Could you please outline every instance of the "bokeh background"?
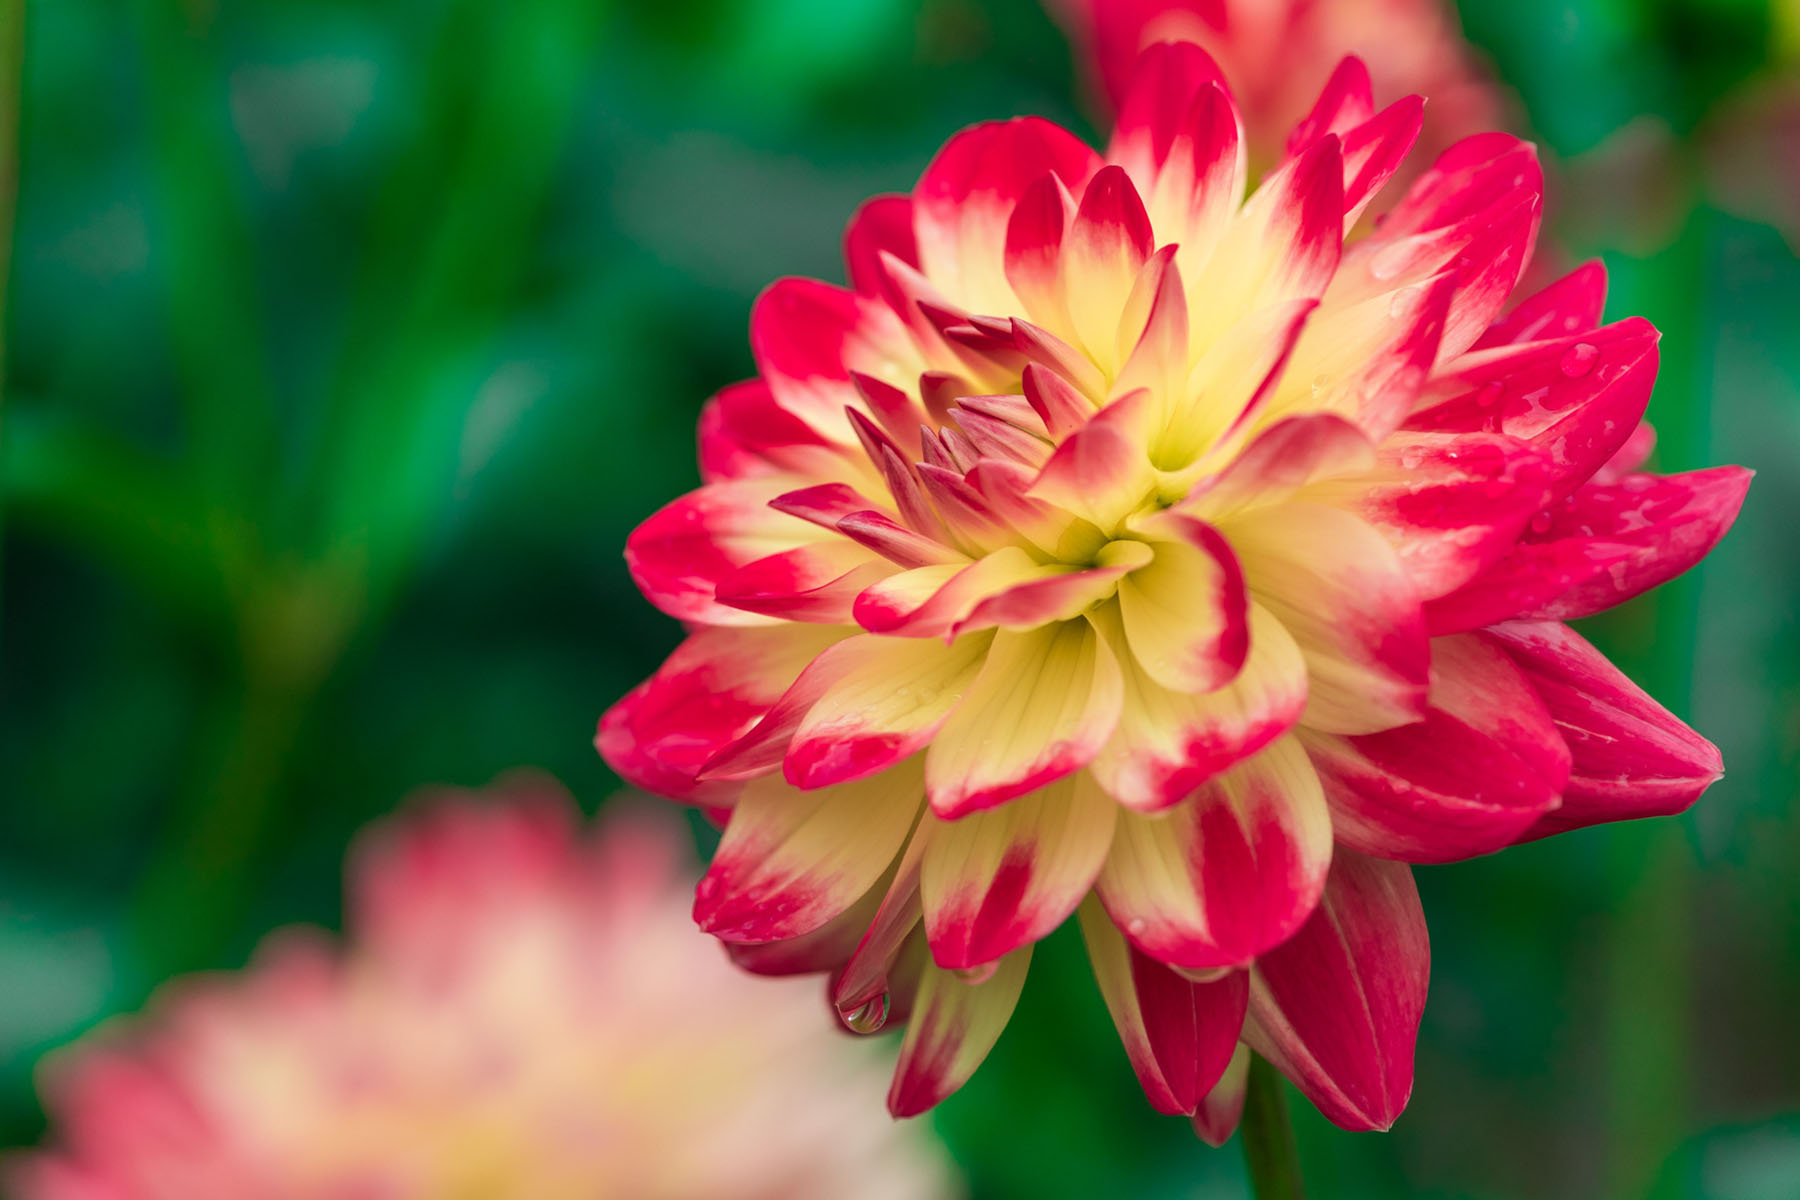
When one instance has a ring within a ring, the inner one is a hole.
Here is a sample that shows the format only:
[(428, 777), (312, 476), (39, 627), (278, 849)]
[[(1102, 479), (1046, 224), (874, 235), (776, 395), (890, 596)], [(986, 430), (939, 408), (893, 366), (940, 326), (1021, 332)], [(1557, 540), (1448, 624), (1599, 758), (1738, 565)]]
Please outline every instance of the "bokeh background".
[[(336, 922), (342, 850), (354, 830), (427, 781), (476, 785), (519, 763), (552, 769), (592, 808), (618, 787), (589, 745), (598, 712), (657, 664), (679, 632), (633, 592), (619, 549), (636, 521), (694, 482), (692, 421), (708, 393), (751, 372), (744, 328), (753, 294), (782, 273), (839, 279), (838, 234), (861, 197), (906, 188), (949, 132), (978, 119), (1033, 111), (1095, 133), (1065, 39), (1030, 0), (29, 0), (21, 104), (0, 98), (0, 126), (19, 128), (20, 163), (0, 430), (0, 1146), (41, 1136), (30, 1073), (37, 1059), (182, 970), (241, 965), (258, 936), (283, 922)], [(1658, 468), (1741, 462), (1760, 471), (1739, 526), (1698, 573), (1583, 628), (1662, 700), (1722, 746), (1729, 773), (1686, 818), (1586, 831), (1460, 866), (1420, 869), (1435, 958), (1414, 1103), (1391, 1136), (1341, 1134), (1297, 1103), (1308, 1180), (1320, 1196), (1768, 1198), (1800, 1196), (1800, 702), (1800, 260), (1800, 12), (1766, 0), (1464, 0), (1463, 27), (1555, 170), (1546, 254), (1608, 262), (1611, 317), (1642, 312), (1664, 329)], [(1018, 1015), (986, 1067), (933, 1118), (979, 1197), (1240, 1196), (1239, 1156), (1206, 1148), (1144, 1103), (1069, 930), (1042, 947)]]

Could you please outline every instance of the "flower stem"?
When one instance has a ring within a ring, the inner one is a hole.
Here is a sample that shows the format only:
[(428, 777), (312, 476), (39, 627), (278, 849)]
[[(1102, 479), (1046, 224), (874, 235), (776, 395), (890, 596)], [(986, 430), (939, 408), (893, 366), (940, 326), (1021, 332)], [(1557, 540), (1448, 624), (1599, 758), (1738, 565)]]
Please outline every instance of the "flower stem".
[(0, 0), (0, 419), (5, 413), (6, 318), (19, 181), (19, 144), (22, 136), (21, 121), (24, 33), (25, 21), (24, 0)]
[(1304, 1194), (1295, 1138), (1288, 1112), (1284, 1081), (1279, 1073), (1259, 1055), (1251, 1055), (1241, 1129), (1243, 1150), (1255, 1200), (1303, 1200)]

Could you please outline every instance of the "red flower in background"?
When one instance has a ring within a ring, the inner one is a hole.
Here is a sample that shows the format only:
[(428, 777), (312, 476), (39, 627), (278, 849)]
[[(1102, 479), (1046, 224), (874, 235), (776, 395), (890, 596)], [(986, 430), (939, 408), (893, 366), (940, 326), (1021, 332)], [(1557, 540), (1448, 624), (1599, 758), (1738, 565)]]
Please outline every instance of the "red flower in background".
[(1720, 774), (1718, 754), (1560, 622), (1614, 605), (1698, 562), (1734, 519), (1748, 475), (1733, 467), (1662, 478), (1634, 473), (1649, 443), (1638, 425), (1656, 372), (1656, 331), (1640, 319), (1599, 327), (1604, 275), (1587, 266), (1500, 315), (1533, 250), (1542, 194), (1533, 148), (1501, 133), (1464, 139), (1422, 172), (1365, 237), (1345, 239), (1420, 133), (1417, 96), (1376, 111), (1362, 64), (1346, 60), (1247, 199), (1244, 130), (1216, 65), (1194, 44), (1158, 44), (1139, 61), (1105, 156), (1034, 118), (976, 126), (949, 141), (909, 195), (874, 199), (854, 217), (845, 240), (852, 288), (788, 278), (764, 293), (750, 319), (759, 377), (719, 393), (700, 419), (701, 487), (643, 523), (626, 552), (642, 591), (690, 632), (665, 666), (604, 716), (597, 745), (633, 783), (718, 811), (728, 823), (694, 913), (751, 971), (832, 971), (832, 1000), (853, 1029), (910, 1019), (888, 1104), (901, 1116), (924, 1111), (967, 1080), (1011, 1016), (1034, 944), (1078, 910), (1100, 986), (1150, 1100), (1218, 1142), (1235, 1124), (1248, 1045), (1268, 1057), (1341, 1126), (1387, 1127), (1406, 1104), (1428, 970), (1427, 934), (1407, 863), (1451, 861), (1579, 825), (1681, 810)]
[(1159, 41), (1187, 41), (1204, 47), (1221, 67), (1239, 105), (1253, 157), (1275, 162), (1288, 134), (1313, 106), (1319, 84), (1345, 56), (1357, 56), (1367, 65), (1378, 105), (1415, 93), (1428, 97), (1416, 161), (1421, 165), (1463, 136), (1502, 127), (1505, 104), (1462, 36), (1452, 5), (1445, 0), (1045, 0), (1074, 40), (1082, 69), (1110, 111), (1122, 104), (1140, 51)]
[(814, 987), (750, 980), (734, 970), (688, 917), (689, 848), (678, 822), (639, 812), (609, 818), (587, 835), (569, 798), (550, 781), (521, 777), (484, 797), (451, 794), (371, 832), (352, 859), (346, 947), (302, 930), (276, 935), (247, 972), (178, 981), (153, 1002), (150, 1019), (103, 1031), (52, 1057), (44, 1084), (56, 1145), (10, 1165), (7, 1195), (26, 1200), (431, 1200), (460, 1197), (782, 1200), (955, 1195), (940, 1151), (879, 1117), (880, 1067), (807, 1015)]

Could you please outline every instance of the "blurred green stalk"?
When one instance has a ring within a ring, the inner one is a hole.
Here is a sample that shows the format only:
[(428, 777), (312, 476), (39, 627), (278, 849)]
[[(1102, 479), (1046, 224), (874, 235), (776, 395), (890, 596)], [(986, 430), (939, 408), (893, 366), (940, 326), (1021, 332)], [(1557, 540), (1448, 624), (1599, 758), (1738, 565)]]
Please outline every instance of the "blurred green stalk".
[(1304, 1196), (1296, 1141), (1288, 1111), (1285, 1080), (1261, 1055), (1251, 1054), (1240, 1137), (1255, 1200), (1303, 1200)]
[[(0, 461), (3, 461), (7, 384), (7, 318), (15, 220), (19, 183), (19, 152), (25, 17), (23, 0), (0, 0)], [(0, 505), (0, 532), (3, 532), (4, 508)], [(0, 585), (0, 601), (5, 594)]]
[(235, 676), (213, 696), (198, 742), (203, 748), (194, 778), (170, 823), (171, 834), (157, 851), (131, 909), (138, 944), (147, 949), (145, 968), (152, 979), (210, 964), (229, 937), (260, 867), (275, 802), (280, 798), (288, 764), (316, 700), (355, 625), (357, 612), (329, 570), (313, 565), (290, 575), (269, 567), (238, 615), (240, 635)]
[(484, 346), (507, 322), (593, 66), (592, 51), (611, 9), (610, 0), (523, 0), (507, 9), (473, 1), (450, 8), (428, 62), (424, 128), (413, 151), (395, 166), (371, 217), (362, 272), (350, 311), (349, 338), (330, 395), (324, 449), (315, 462), (307, 490), (323, 504), (317, 537), (321, 552), (356, 560), (364, 571), (368, 607), (376, 614), (385, 611), (411, 567), (450, 485), (447, 469), (463, 424), (460, 406), (446, 415), (440, 375), (445, 363)]
[(146, 82), (146, 111), (157, 186), (156, 216), (165, 234), (169, 262), (163, 273), (184, 409), (184, 471), (194, 480), (207, 555), (216, 563), (231, 615), (210, 630), (233, 675), (206, 703), (214, 718), (196, 743), (195, 780), (183, 793), (132, 904), (132, 919), (150, 978), (206, 963), (237, 913), (252, 847), (256, 846), (302, 703), (296, 689), (269, 677), (256, 647), (257, 609), (267, 592), (262, 502), (277, 459), (276, 396), (267, 356), (241, 166), (229, 118), (224, 71), (203, 14), (163, 0), (138, 0), (135, 11)]
[[(24, 0), (0, 0), (0, 318), (5, 314), (9, 288), (15, 218), (19, 185), (19, 152), (25, 17)], [(7, 347), (5, 321), (0, 319), (0, 378), (3, 378)], [(0, 407), (4, 406), (4, 396), (0, 394)]]
[[(234, 619), (225, 639), (234, 677), (214, 696), (193, 779), (134, 901), (133, 916), (150, 980), (211, 963), (226, 948), (260, 869), (288, 770), (318, 698), (350, 642), (386, 606), (403, 582), (452, 481), (442, 456), (446, 413), (433, 390), (443, 357), (488, 339), (509, 310), (561, 154), (606, 4), (588, 0), (529, 0), (507, 9), (467, 0), (452, 7), (434, 42), (427, 129), (390, 173), (364, 258), (364, 279), (396, 283), (398, 294), (364, 295), (352, 315), (353, 351), (335, 390), (323, 453), (299, 475), (298, 494), (284, 495), (278, 441), (232, 133), (207, 32), (174, 5), (140, 0), (154, 133), (174, 256), (170, 313), (189, 395), (190, 450), (211, 483), (208, 528), (227, 579)], [(229, 232), (223, 246), (200, 237), (214, 228)], [(448, 411), (456, 433), (463, 412)]]
[(156, 183), (156, 214), (169, 260), (161, 275), (168, 290), (170, 332), (181, 377), (188, 464), (222, 526), (218, 545), (229, 574), (244, 584), (256, 536), (256, 516), (250, 502), (262, 493), (276, 464), (276, 399), (256, 278), (256, 248), (246, 210), (244, 173), (230, 121), (225, 72), (219, 60), (219, 40), (181, 6), (165, 0), (137, 0), (137, 24), (145, 70), (146, 106)]

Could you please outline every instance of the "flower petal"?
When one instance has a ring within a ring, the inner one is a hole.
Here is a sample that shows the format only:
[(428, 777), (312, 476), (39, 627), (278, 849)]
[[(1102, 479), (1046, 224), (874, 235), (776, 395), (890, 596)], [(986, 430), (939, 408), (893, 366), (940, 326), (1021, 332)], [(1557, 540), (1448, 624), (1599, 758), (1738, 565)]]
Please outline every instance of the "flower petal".
[(1048, 172), (1027, 188), (1008, 220), (1005, 245), (1004, 273), (1026, 314), (1033, 322), (1066, 337), (1070, 326), (1062, 268), (1063, 248), (1077, 205), (1059, 176)]
[(1383, 440), (1372, 468), (1306, 489), (1301, 498), (1350, 510), (1377, 529), (1395, 549), (1422, 599), (1448, 595), (1505, 555), (1547, 498), (1549, 473), (1543, 453), (1530, 444), (1502, 434), (1398, 432)]
[(984, 600), (1017, 585), (1039, 577), (1039, 565), (1017, 546), (1005, 546), (969, 564), (936, 564), (901, 572), (871, 585), (859, 595), (852, 609), (857, 622), (869, 631), (904, 637), (943, 637)]
[(1030, 577), (989, 596), (950, 629), (953, 636), (969, 630), (993, 626), (1018, 632), (1080, 617), (1083, 612), (1110, 598), (1133, 573), (1145, 568), (1152, 561), (1153, 550), (1140, 541), (1124, 540), (1107, 543), (1096, 556), (1096, 567), (1080, 569), (1052, 565), (1036, 568)]
[(1099, 609), (1093, 616), (1119, 653), (1124, 681), (1124, 698), (1117, 729), (1090, 765), (1102, 787), (1122, 805), (1146, 813), (1172, 806), (1223, 769), (1263, 748), (1298, 720), (1307, 696), (1306, 666), (1299, 649), (1280, 622), (1258, 605), (1249, 605), (1249, 650), (1244, 666), (1233, 681), (1212, 693), (1196, 694), (1165, 689), (1144, 673), (1130, 654), (1116, 606)]
[(1181, 274), (1174, 261), (1178, 248), (1167, 245), (1150, 258), (1138, 276), (1126, 301), (1117, 327), (1116, 360), (1123, 363), (1113, 383), (1114, 395), (1146, 387), (1156, 399), (1159, 427), (1165, 425), (1184, 394), (1191, 363), (1187, 342), (1190, 321)]
[(1345, 176), (1345, 229), (1348, 233), (1380, 190), (1394, 174), (1416, 142), (1422, 128), (1425, 103), (1421, 96), (1414, 95), (1401, 98), (1363, 123), (1342, 133)]
[(719, 582), (754, 560), (816, 543), (826, 535), (811, 524), (769, 508), (769, 500), (804, 483), (784, 474), (711, 482), (667, 505), (638, 526), (626, 540), (625, 558), (632, 577), (645, 596), (662, 611), (681, 620), (720, 625), (765, 624), (767, 618), (729, 607), (715, 599)]
[(1335, 411), (1358, 424), (1370, 438), (1378, 441), (1404, 422), (1411, 411), (1441, 350), (1441, 340), (1458, 285), (1454, 274), (1447, 272), (1352, 303), (1330, 296), (1313, 315), (1281, 378), (1258, 418), (1260, 424), (1297, 412)]
[(1213, 983), (1196, 983), (1129, 945), (1097, 900), (1090, 898), (1079, 909), (1080, 926), (1102, 995), (1147, 1098), (1159, 1113), (1193, 1114), (1233, 1061), (1247, 1005), (1247, 976), (1237, 971)]
[(1122, 813), (1111, 851), (1095, 886), (1107, 911), (1133, 945), (1162, 962), (1193, 971), (1242, 966), (1286, 939), (1308, 919), (1322, 892), (1332, 853), (1332, 822), (1319, 779), (1298, 742), (1287, 737), (1220, 774), (1166, 813), (1151, 817)]
[(1086, 765), (1110, 735), (1119, 717), (1123, 690), (1117, 658), (1086, 620), (1074, 620), (1023, 632), (1003, 630), (996, 635), (983, 669), (933, 740), (926, 757), (926, 782), (932, 810), (946, 820), (993, 806), (1044, 785)]
[(704, 482), (783, 472), (814, 480), (848, 478), (856, 469), (845, 457), (844, 448), (826, 438), (805, 422), (777, 404), (767, 384), (759, 378), (725, 387), (705, 404), (698, 422), (698, 447), (701, 472)]
[(1513, 618), (1567, 620), (1606, 610), (1688, 571), (1709, 553), (1734, 523), (1752, 475), (1744, 468), (1725, 466), (1670, 476), (1630, 475), (1616, 485), (1583, 487), (1558, 506), (1535, 516), (1523, 537), (1500, 562), (1455, 593), (1432, 603), (1426, 613), (1434, 632), (1467, 629)]
[(726, 941), (756, 943), (794, 938), (813, 932), (852, 907), (891, 867), (920, 811), (921, 785), (917, 765), (899, 767), (859, 782), (809, 791), (797, 790), (776, 775), (750, 781), (735, 807), (711, 866), (697, 887), (694, 917), (701, 928)]
[(844, 635), (843, 629), (787, 624), (753, 629), (712, 628), (699, 630), (679, 646), (654, 675), (609, 709), (601, 719), (595, 743), (604, 760), (629, 783), (660, 795), (702, 803), (718, 803), (736, 792), (735, 786), (701, 783), (698, 776), (709, 759), (760, 721), (809, 662)]
[(930, 1109), (961, 1087), (985, 1058), (1007, 1024), (1021, 994), (1031, 955), (1030, 945), (1001, 959), (989, 977), (977, 984), (928, 962), (925, 966), (901, 1048), (887, 1103), (894, 1117), (914, 1117)]
[(1048, 935), (1075, 910), (1099, 871), (1111, 841), (1117, 806), (1081, 771), (998, 807), (935, 826), (927, 844), (922, 865), (921, 887), (926, 931), (934, 962), (948, 970), (978, 967)]
[(1412, 1090), (1415, 1042), (1424, 1004), (1429, 971), (1428, 937), (1410, 867), (1340, 850), (1334, 859), (1324, 899), (1306, 925), (1288, 941), (1262, 957), (1252, 969), (1245, 1041), (1295, 1083), (1329, 1120), (1348, 1130), (1387, 1129), (1403, 1110)]
[(1155, 558), (1119, 581), (1117, 591), (1121, 620), (1132, 657), (1147, 676), (1160, 686), (1176, 692), (1211, 692), (1235, 678), (1248, 658), (1248, 603), (1243, 574), (1228, 542), (1213, 527), (1194, 517), (1168, 511), (1143, 527)]
[[(853, 1014), (862, 1019), (858, 1032), (875, 1032), (892, 1017), (894, 1008), (905, 1006), (910, 997), (895, 994), (928, 958), (920, 926), (922, 915), (920, 885), (923, 856), (935, 826), (931, 820), (921, 820), (907, 844), (874, 915), (850, 959), (831, 982), (829, 993), (833, 1004), (848, 1025)], [(878, 1014), (879, 1020), (869, 1020), (870, 1014)], [(916, 955), (918, 963), (909, 962)]]
[(1434, 377), (1420, 397), (1406, 428), (1420, 430), (1497, 432), (1530, 442), (1546, 454), (1555, 500), (1567, 495), (1591, 477), (1631, 436), (1643, 414), (1657, 371), (1657, 330), (1642, 318), (1631, 318), (1603, 328), (1565, 338), (1494, 348), (1465, 355)]
[(1344, 58), (1332, 72), (1312, 109), (1293, 130), (1287, 144), (1287, 157), (1295, 157), (1328, 134), (1343, 137), (1370, 119), (1374, 112), (1371, 82), (1367, 66), (1352, 54)]
[(836, 529), (847, 537), (900, 567), (909, 569), (922, 566), (948, 563), (959, 567), (967, 563), (962, 555), (934, 539), (918, 533), (910, 527), (899, 523), (891, 515), (875, 510), (863, 510), (845, 516), (837, 522)]
[(1184, 267), (1200, 267), (1212, 253), (1219, 236), (1243, 195), (1246, 166), (1239, 122), (1218, 67), (1204, 51), (1191, 42), (1168, 41), (1149, 46), (1141, 56), (1131, 88), (1115, 124), (1106, 158), (1128, 171), (1164, 241), (1179, 244)]
[(799, 723), (783, 762), (787, 781), (804, 789), (851, 782), (888, 769), (925, 746), (975, 678), (985, 660), (991, 637), (976, 634), (952, 644), (863, 634), (841, 642), (821, 654), (818, 669), (833, 678)]
[(1060, 443), (1029, 488), (1029, 496), (1080, 515), (1102, 529), (1112, 529), (1124, 515), (1139, 508), (1156, 484), (1146, 446), (1154, 413), (1150, 393), (1140, 388), (1118, 397)]
[(1211, 521), (1244, 508), (1284, 502), (1309, 483), (1368, 470), (1376, 462), (1376, 448), (1356, 425), (1335, 413), (1313, 413), (1283, 418), (1267, 426), (1223, 469), (1198, 481), (1175, 509)]
[(780, 405), (814, 429), (843, 442), (850, 441), (843, 414), (846, 407), (861, 407), (863, 402), (851, 374), (864, 373), (897, 385), (916, 378), (924, 365), (895, 312), (880, 300), (816, 280), (791, 277), (776, 281), (758, 297), (751, 312), (750, 345), (761, 375)]
[(1626, 441), (1598, 470), (1591, 479), (1591, 483), (1608, 486), (1623, 482), (1627, 477), (1638, 472), (1655, 448), (1656, 440), (1656, 430), (1648, 421), (1642, 421)]
[(1090, 358), (1111, 374), (1118, 367), (1121, 317), (1138, 276), (1154, 249), (1154, 234), (1142, 201), (1125, 170), (1109, 164), (1095, 174), (1085, 190), (1063, 254), (1063, 287), (1074, 333), (1086, 347)]
[[(702, 766), (698, 777), (703, 781), (743, 781), (770, 773), (781, 766), (793, 737), (801, 722), (820, 697), (840, 680), (851, 661), (820, 654), (809, 664), (755, 725), (735, 740), (721, 747)], [(833, 627), (835, 632), (846, 635), (854, 633), (853, 629)]]
[(1457, 273), (1456, 293), (1449, 305), (1440, 353), (1442, 361), (1457, 355), (1474, 343), (1498, 313), (1527, 265), (1535, 242), (1542, 206), (1543, 178), (1534, 147), (1509, 135), (1490, 132), (1469, 137), (1446, 150), (1413, 184), (1406, 197), (1387, 213), (1379, 226), (1349, 250), (1326, 298), (1326, 307), (1349, 304), (1433, 278), (1450, 269)]
[(1210, 88), (1224, 85), (1224, 76), (1212, 58), (1194, 42), (1163, 41), (1143, 49), (1113, 126), (1105, 158), (1126, 168), (1142, 193), (1154, 192), (1160, 171), (1178, 151), (1175, 143), (1189, 130), (1186, 120), (1197, 97)]
[(913, 201), (909, 195), (882, 195), (864, 202), (848, 223), (844, 240), (844, 253), (849, 277), (854, 288), (864, 294), (891, 297), (888, 276), (880, 257), (884, 252), (915, 268), (919, 263), (914, 227)]
[(1293, 502), (1241, 512), (1220, 524), (1241, 562), (1253, 598), (1279, 620), (1302, 649), (1309, 675), (1305, 724), (1331, 733), (1372, 732), (1418, 719), (1423, 713), (1430, 654), (1417, 594), (1396, 552), (1365, 521), (1340, 510), (1310, 503)]
[(1198, 1137), (1214, 1148), (1222, 1147), (1236, 1130), (1240, 1122), (1244, 1105), (1251, 1051), (1247, 1045), (1241, 1042), (1236, 1047), (1222, 1077), (1206, 1095), (1193, 1115), (1193, 1126)]
[(1607, 289), (1607, 273), (1601, 260), (1591, 260), (1517, 304), (1510, 312), (1494, 321), (1472, 348), (1476, 350), (1568, 336), (1593, 330), (1599, 325)]
[(874, 503), (848, 484), (834, 482), (797, 489), (783, 494), (770, 501), (770, 507), (807, 521), (827, 530), (836, 530), (841, 519), (851, 514), (875, 508)]
[(1016, 298), (1005, 277), (1004, 252), (1007, 224), (1014, 208), (1030, 186), (1047, 173), (1054, 173), (1071, 191), (1079, 193), (1101, 165), (1098, 155), (1071, 133), (1041, 118), (1027, 117), (978, 125), (953, 137), (927, 167), (914, 190), (916, 236), (923, 273), (948, 299), (972, 313), (1005, 313), (1015, 311)]
[(863, 896), (843, 912), (815, 930), (799, 937), (764, 943), (721, 942), (734, 965), (751, 973), (774, 977), (820, 973), (839, 969), (849, 960), (859, 945), (889, 888), (895, 872), (891, 867)]
[(1554, 622), (1519, 622), (1499, 625), (1479, 635), (1501, 649), (1530, 682), (1567, 742), (1573, 760), (1562, 804), (1527, 830), (1524, 837), (1533, 838), (1604, 822), (1684, 812), (1723, 772), (1719, 750), (1648, 696), (1571, 628)]
[(1570, 770), (1570, 753), (1551, 715), (1527, 681), (1504, 654), (1473, 634), (1433, 640), (1431, 704), (1423, 721), (1359, 738), (1301, 733), (1329, 797), (1338, 841), (1360, 852), (1410, 862), (1448, 862), (1501, 849), (1557, 806)]
[(1022, 391), (1034, 411), (1040, 416), (1053, 440), (1059, 443), (1085, 426), (1094, 414), (1094, 406), (1083, 394), (1054, 370), (1034, 361), (1022, 370)]
[(1342, 155), (1338, 138), (1330, 134), (1269, 175), (1242, 207), (1212, 256), (1192, 280), (1191, 294), (1207, 300), (1190, 306), (1194, 324), (1189, 343), (1198, 350), (1210, 346), (1240, 314), (1295, 300), (1318, 298), (1330, 283), (1342, 253), (1344, 204)]
[(1197, 477), (1222, 457), (1234, 454), (1249, 436), (1283, 378), (1291, 356), (1318, 304), (1314, 298), (1298, 297), (1249, 313), (1224, 330), (1191, 368), (1183, 396), (1153, 444), (1153, 458), (1159, 468)]
[(1093, 362), (1054, 334), (1020, 318), (1014, 318), (1012, 323), (1015, 345), (1031, 364), (1048, 368), (1059, 375), (1096, 406), (1104, 400), (1107, 392), (1107, 378)]
[(900, 569), (859, 543), (843, 538), (830, 538), (754, 560), (718, 580), (716, 592), (718, 602), (733, 609), (795, 621), (840, 624), (850, 623), (855, 598), (868, 587)]

